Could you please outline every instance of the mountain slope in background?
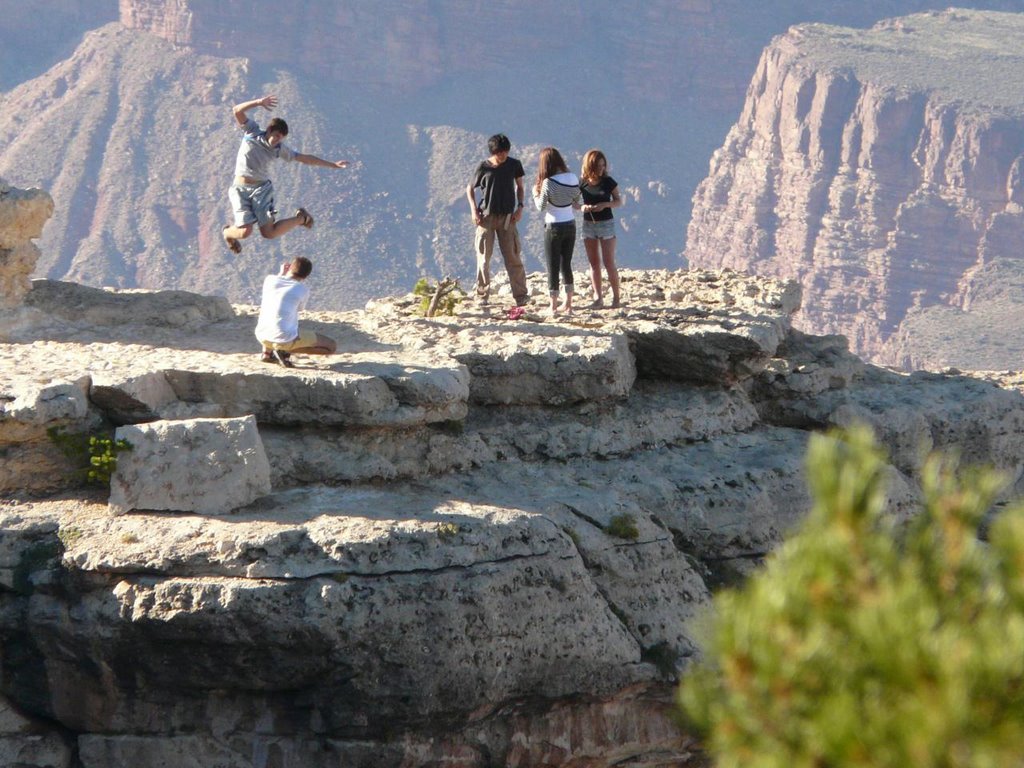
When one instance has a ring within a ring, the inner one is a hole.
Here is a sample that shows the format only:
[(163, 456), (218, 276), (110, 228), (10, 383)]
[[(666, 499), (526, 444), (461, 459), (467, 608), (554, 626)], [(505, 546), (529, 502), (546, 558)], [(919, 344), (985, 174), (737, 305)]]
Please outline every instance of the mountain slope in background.
[[(706, 159), (733, 119), (760, 48), (790, 22), (816, 18), (859, 24), (933, 2), (806, 3), (687, 0), (656, 0), (637, 9), (606, 1), (585, 3), (497, 2), (487, 5), (389, 0), (371, 5), (305, 0), (275, 14), (271, 2), (120, 0), (120, 23), (90, 31), (70, 57), (0, 97), (0, 175), (20, 186), (41, 186), (52, 191), (58, 210), (44, 233), (39, 275), (127, 287), (185, 287), (253, 302), (262, 276), (293, 255), (310, 255), (318, 264), (314, 301), (321, 307), (347, 308), (380, 294), (406, 289), (421, 275), (473, 276), (472, 233), (463, 190), (491, 132), (508, 132), (531, 178), (538, 149), (550, 143), (559, 146), (574, 169), (589, 146), (602, 146), (629, 201), (621, 213), (620, 265), (670, 268), (681, 264), (691, 192), (706, 168)], [(225, 251), (218, 235), (229, 214), (226, 196), (238, 136), (229, 113), (232, 103), (270, 91), (276, 92), (292, 129), (291, 143), (301, 151), (357, 161), (351, 170), (334, 172), (279, 164), (274, 177), (282, 213), (304, 204), (317, 216), (317, 227), (276, 241), (250, 240), (240, 260)], [(541, 225), (531, 213), (524, 230), (527, 266), (541, 270)], [(70, 5), (66, 28), (87, 25), (110, 6)], [(64, 31), (61, 46), (75, 37)]]

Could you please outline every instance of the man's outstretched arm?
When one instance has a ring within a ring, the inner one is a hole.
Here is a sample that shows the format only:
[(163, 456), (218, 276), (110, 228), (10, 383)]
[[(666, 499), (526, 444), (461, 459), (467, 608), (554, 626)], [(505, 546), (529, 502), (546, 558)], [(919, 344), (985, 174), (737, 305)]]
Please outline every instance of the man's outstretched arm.
[(298, 162), (312, 166), (343, 169), (349, 166), (350, 161), (346, 160), (332, 161), (325, 160), (314, 155), (308, 154), (295, 153), (294, 159)]
[(273, 95), (266, 95), (266, 96), (240, 103), (234, 106), (233, 111), (235, 118), (239, 125), (245, 125), (247, 118), (247, 112), (260, 105), (269, 111), (277, 106), (277, 98)]

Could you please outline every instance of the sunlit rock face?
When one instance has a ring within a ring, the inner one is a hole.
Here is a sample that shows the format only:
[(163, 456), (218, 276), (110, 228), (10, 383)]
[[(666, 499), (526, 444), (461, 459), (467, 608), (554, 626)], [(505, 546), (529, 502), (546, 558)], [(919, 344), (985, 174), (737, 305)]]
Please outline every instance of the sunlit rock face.
[(1019, 355), (1021, 288), (1024, 282), (1019, 243), (1024, 230), (1021, 171), (1024, 158), (1023, 15), (951, 9), (890, 20), (866, 31), (812, 24), (795, 27), (764, 50), (740, 118), (711, 160), (709, 175), (696, 191), (686, 253), (694, 266), (734, 268), (800, 280), (805, 300), (797, 324), (815, 333), (844, 333), (855, 352), (900, 367), (1016, 368)]
[[(452, 316), (423, 317), (416, 294), (378, 298), (361, 311), (308, 313), (300, 322), (337, 340), (339, 354), (324, 359), (294, 354), (294, 369), (261, 362), (253, 308), (187, 292), (110, 291), (36, 279), (25, 301), (38, 319), (0, 346), (0, 636), (0, 756), (9, 762), (68, 768), (136, 768), (143, 765), (308, 768), (393, 765), (530, 766), (704, 766), (699, 745), (672, 720), (674, 681), (699, 654), (699, 628), (715, 587), (735, 583), (756, 568), (811, 508), (803, 466), (808, 437), (816, 430), (868, 421), (890, 453), (887, 511), (902, 520), (920, 508), (923, 450), (954, 448), (969, 461), (995, 465), (1019, 486), (1024, 445), (1024, 396), (961, 375), (898, 374), (866, 364), (848, 352), (843, 337), (812, 337), (790, 327), (801, 300), (796, 282), (697, 269), (621, 272), (625, 306), (552, 317), (533, 309), (547, 297), (544, 274), (527, 276), (534, 303), (515, 319), (507, 279), (497, 275), (492, 302), (461, 301)], [(81, 461), (61, 450), (75, 435), (126, 439), (108, 490), (84, 487)]]

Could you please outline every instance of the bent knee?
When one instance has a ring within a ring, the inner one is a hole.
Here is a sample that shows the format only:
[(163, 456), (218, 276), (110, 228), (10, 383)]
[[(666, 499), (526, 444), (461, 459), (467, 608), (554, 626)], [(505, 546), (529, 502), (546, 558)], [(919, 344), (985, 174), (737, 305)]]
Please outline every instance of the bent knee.
[(337, 350), (337, 344), (335, 340), (329, 337), (318, 334), (317, 339), (318, 346), (323, 348), (326, 354), (334, 354)]

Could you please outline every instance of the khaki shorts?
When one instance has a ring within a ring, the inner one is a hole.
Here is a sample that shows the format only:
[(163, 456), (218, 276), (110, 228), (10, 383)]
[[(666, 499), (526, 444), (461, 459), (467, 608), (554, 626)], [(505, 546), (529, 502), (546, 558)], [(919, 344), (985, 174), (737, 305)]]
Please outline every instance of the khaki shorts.
[(229, 188), (229, 199), (232, 205), (234, 218), (234, 225), (240, 227), (255, 223), (262, 227), (275, 223), (278, 212), (274, 202), (274, 192), (272, 182), (268, 180), (259, 184), (251, 185), (235, 185)]
[(307, 330), (300, 330), (299, 336), (295, 339), (289, 342), (269, 342), (261, 340), (264, 349), (268, 350), (293, 351), (299, 349), (308, 348), (317, 346), (317, 333)]

